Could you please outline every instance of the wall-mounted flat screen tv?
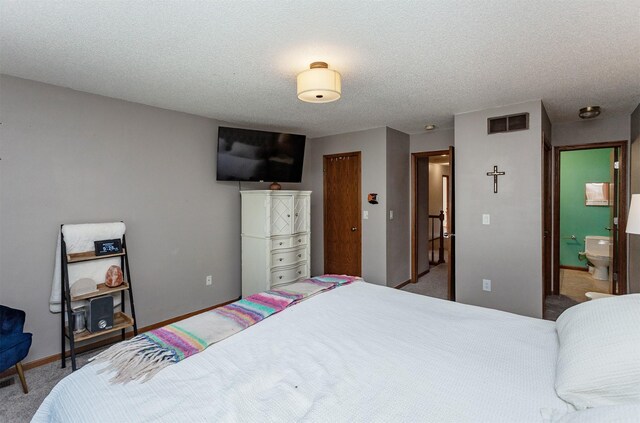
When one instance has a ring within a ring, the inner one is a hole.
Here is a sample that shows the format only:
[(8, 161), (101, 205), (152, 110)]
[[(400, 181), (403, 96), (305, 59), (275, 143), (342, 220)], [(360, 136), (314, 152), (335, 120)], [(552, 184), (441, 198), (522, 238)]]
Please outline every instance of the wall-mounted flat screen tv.
[(217, 181), (254, 181), (277, 182), (301, 182), (306, 136), (300, 135), (223, 127), (218, 128), (217, 175)]

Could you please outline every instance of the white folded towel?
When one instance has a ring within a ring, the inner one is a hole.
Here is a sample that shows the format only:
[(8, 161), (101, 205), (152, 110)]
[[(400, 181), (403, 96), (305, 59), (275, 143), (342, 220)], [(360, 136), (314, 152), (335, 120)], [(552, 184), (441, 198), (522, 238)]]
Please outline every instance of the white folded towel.
[[(119, 222), (111, 223), (83, 224), (66, 224), (62, 226), (62, 233), (65, 239), (67, 254), (94, 251), (94, 241), (112, 239), (122, 239), (126, 229), (124, 223)], [(69, 264), (68, 268), (70, 287), (76, 281), (82, 278), (92, 278), (98, 283), (103, 283), (107, 269), (112, 265), (120, 265), (120, 257)], [(57, 243), (53, 279), (50, 300), (50, 311), (56, 313), (61, 311), (61, 236), (59, 232)], [(86, 301), (72, 302), (72, 308), (84, 305)], [(114, 295), (114, 306), (120, 304), (120, 296)]]

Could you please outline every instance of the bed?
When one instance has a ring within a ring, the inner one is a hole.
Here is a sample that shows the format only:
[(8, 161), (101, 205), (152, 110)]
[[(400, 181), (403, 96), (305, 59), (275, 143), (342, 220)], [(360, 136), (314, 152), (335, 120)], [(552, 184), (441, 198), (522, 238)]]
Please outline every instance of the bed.
[[(109, 384), (109, 374), (99, 374), (100, 364), (87, 365), (64, 379), (51, 391), (34, 416), (34, 422), (101, 422), (124, 421), (147, 422), (205, 421), (228, 422), (282, 422), (297, 421), (320, 422), (388, 422), (392, 421), (449, 422), (540, 422), (564, 415), (575, 409), (557, 395), (554, 386), (559, 343), (555, 323), (484, 308), (444, 301), (360, 281), (310, 298), (232, 336), (181, 362), (166, 368), (146, 383)], [(633, 417), (640, 408), (627, 411)]]

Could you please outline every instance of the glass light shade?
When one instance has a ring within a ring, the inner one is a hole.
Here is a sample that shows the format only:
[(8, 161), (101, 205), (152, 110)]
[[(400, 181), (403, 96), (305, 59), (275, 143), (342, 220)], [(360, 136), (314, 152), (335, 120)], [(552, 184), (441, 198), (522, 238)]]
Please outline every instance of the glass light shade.
[(633, 194), (631, 200), (631, 204), (628, 217), (627, 223), (626, 232), (630, 234), (640, 234), (640, 194)]
[(588, 107), (581, 108), (579, 112), (579, 117), (583, 119), (591, 119), (596, 117), (601, 114), (600, 106), (586, 106)]
[(299, 99), (306, 102), (319, 103), (326, 103), (338, 100), (341, 96), (341, 76), (337, 71), (326, 68), (312, 68), (302, 72), (297, 75), (297, 95)]

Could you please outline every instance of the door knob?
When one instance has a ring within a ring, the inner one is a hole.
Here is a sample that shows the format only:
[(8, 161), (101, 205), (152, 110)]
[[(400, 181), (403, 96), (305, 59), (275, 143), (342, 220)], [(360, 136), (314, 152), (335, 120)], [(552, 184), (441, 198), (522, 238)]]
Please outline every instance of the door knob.
[(455, 237), (455, 234), (451, 233), (444, 232), (443, 237), (448, 239), (449, 238)]
[(613, 229), (610, 227), (604, 227), (605, 230), (610, 231)]
[(353, 232), (355, 232), (357, 229), (357, 227), (352, 227), (351, 230)]

